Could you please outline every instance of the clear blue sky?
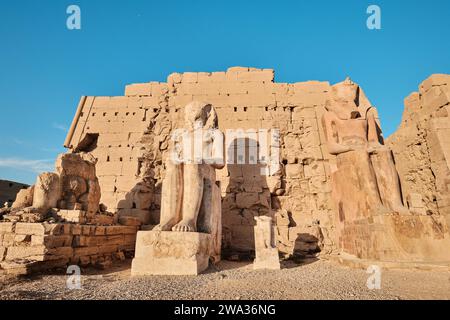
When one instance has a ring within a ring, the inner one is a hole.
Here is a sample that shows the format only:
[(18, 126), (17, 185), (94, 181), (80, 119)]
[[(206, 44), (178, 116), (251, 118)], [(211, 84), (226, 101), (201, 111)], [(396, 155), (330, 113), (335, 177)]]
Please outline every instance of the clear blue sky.
[[(262, 1), (208, 0), (194, 1), (130, 0), (126, 1), (86, 0), (81, 1), (47, 0), (0, 0), (0, 100), (1, 116), (0, 153), (0, 178), (32, 183), (38, 171), (51, 169), (56, 155), (64, 151), (62, 144), (81, 95), (122, 95), (126, 84), (135, 82), (164, 81), (170, 72), (199, 71), (220, 71), (232, 66), (249, 66), (276, 69), (276, 82), (297, 82), (309, 80), (326, 80), (336, 84), (349, 75), (363, 87), (373, 104), (378, 107), (385, 135), (391, 134), (399, 124), (403, 108), (403, 99), (432, 73), (450, 73), (450, 18), (450, 0), (410, 1), (399, 0), (379, 1), (350, 0), (342, 1)], [(382, 11), (382, 30), (373, 31), (366, 29), (366, 10), (369, 4), (378, 4)], [(79, 32), (66, 29), (66, 9), (71, 3), (81, 6), (82, 28)]]

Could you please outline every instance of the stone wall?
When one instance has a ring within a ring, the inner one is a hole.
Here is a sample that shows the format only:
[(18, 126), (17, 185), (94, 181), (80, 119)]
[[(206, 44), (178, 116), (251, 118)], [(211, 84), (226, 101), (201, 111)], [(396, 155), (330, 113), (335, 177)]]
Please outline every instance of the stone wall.
[[(102, 192), (101, 202), (107, 205), (109, 211), (117, 211), (121, 215), (137, 216), (146, 224), (158, 224), (159, 218), (161, 183), (170, 133), (180, 122), (185, 105), (195, 99), (212, 104), (218, 113), (219, 127), (224, 132), (228, 129), (280, 129), (281, 155), (280, 160), (281, 170), (272, 176), (263, 176), (259, 174), (262, 165), (242, 164), (229, 165), (217, 172), (222, 192), (224, 239), (224, 252), (246, 252), (254, 250), (254, 216), (269, 214), (276, 217), (281, 251), (287, 254), (313, 255), (320, 251), (329, 252), (334, 248), (333, 217), (331, 204), (330, 163), (336, 160), (327, 153), (324, 135), (320, 120), (331, 88), (328, 82), (311, 81), (296, 83), (275, 83), (273, 70), (238, 67), (233, 67), (224, 72), (171, 74), (166, 83), (145, 83), (127, 85), (124, 97), (83, 97), (66, 141), (66, 148), (92, 152), (98, 159), (97, 170)], [(152, 194), (151, 204), (144, 206), (135, 203), (132, 189), (143, 182)], [(246, 152), (254, 143), (247, 138)]]
[(15, 274), (27, 274), (34, 271), (45, 270), (70, 264), (83, 266), (90, 265), (102, 267), (108, 267), (113, 259), (125, 259), (125, 253), (134, 251), (137, 227), (127, 226), (99, 226), (64, 223), (27, 223), (1, 222), (0, 227), (0, 273)]
[(419, 91), (413, 93), (405, 99), (405, 108), (401, 124), (398, 130), (387, 139), (387, 143), (393, 150), (402, 185), (403, 196), (410, 209), (422, 214), (428, 214), (441, 215), (446, 218), (448, 226), (450, 223), (450, 95), (450, 75), (436, 74), (430, 77), (419, 85)]
[(11, 181), (4, 180), (0, 180), (0, 207), (2, 207), (6, 201), (7, 202), (11, 205), (14, 201), (15, 201), (17, 193), (22, 189), (24, 189), (28, 187), (28, 185)]

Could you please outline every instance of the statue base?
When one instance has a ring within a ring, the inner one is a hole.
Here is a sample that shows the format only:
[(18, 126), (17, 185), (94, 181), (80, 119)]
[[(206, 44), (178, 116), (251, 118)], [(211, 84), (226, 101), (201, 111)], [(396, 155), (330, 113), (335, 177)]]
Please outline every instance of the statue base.
[(137, 234), (135, 254), (135, 258), (133, 259), (131, 272), (133, 276), (146, 275), (197, 275), (208, 268), (210, 255), (210, 249), (211, 235), (206, 233), (186, 232), (158, 231), (139, 231)]
[(269, 249), (264, 249), (259, 252), (259, 254), (257, 251), (257, 255), (256, 258), (253, 263), (253, 269), (256, 270), (264, 269), (273, 270), (281, 270), (280, 265), (278, 249), (276, 248), (267, 248)]

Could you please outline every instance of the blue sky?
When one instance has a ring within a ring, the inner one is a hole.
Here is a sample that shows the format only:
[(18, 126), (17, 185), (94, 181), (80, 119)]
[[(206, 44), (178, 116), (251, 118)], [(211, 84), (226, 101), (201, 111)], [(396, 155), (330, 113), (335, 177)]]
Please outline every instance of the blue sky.
[[(0, 0), (0, 100), (1, 116), (0, 151), (0, 178), (33, 183), (37, 173), (43, 170), (52, 170), (53, 162), (58, 153), (63, 152), (62, 144), (81, 95), (123, 95), (124, 86), (129, 83), (155, 81), (164, 81), (171, 72), (200, 71), (220, 71), (232, 66), (247, 66), (276, 69), (276, 82), (297, 82), (309, 80), (325, 80), (334, 83), (341, 81), (348, 75), (362, 86), (369, 98), (379, 111), (386, 136), (394, 132), (400, 121), (403, 108), (403, 99), (432, 73), (450, 73), (450, 18), (450, 0), (410, 1), (397, 0), (381, 1), (348, 0), (344, 1), (263, 1), (224, 0), (172, 1), (130, 0), (126, 1), (102, 0), (65, 1), (61, 0)], [(66, 27), (66, 9), (71, 3), (81, 7), (82, 30), (69, 31)], [(366, 9), (371, 4), (380, 5), (382, 12), (382, 30), (369, 30), (366, 26)]]

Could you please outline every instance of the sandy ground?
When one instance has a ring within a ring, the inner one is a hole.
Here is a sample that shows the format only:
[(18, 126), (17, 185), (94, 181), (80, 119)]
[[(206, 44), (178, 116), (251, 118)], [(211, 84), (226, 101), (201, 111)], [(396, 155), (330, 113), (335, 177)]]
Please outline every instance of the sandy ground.
[(400, 270), (382, 270), (381, 279), (381, 290), (368, 290), (366, 283), (369, 276), (365, 270), (352, 269), (339, 265), (335, 262), (318, 260), (314, 262), (298, 264), (289, 261), (283, 263), (283, 269), (278, 271), (253, 271), (251, 263), (222, 261), (216, 268), (210, 267), (205, 274), (197, 276), (164, 276), (130, 277), (130, 261), (123, 262), (106, 271), (91, 269), (82, 270), (82, 290), (69, 290), (66, 285), (67, 277), (64, 270), (60, 270), (50, 275), (41, 275), (15, 280), (1, 281), (0, 286), (0, 299), (173, 299), (232, 299), (355, 299), (450, 299), (450, 272), (442, 271)]

